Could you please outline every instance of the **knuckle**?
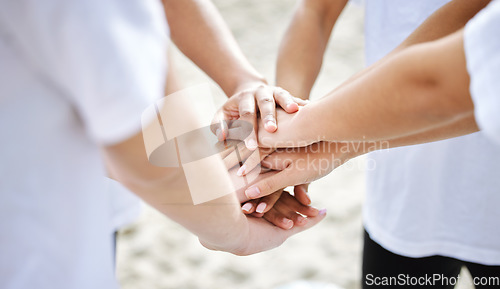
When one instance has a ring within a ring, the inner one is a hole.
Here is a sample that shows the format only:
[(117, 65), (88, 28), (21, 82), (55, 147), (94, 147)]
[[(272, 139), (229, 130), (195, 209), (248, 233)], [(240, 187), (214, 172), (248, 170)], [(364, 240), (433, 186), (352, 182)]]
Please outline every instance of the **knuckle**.
[(260, 90), (268, 88), (267, 87), (267, 86), (261, 83), (262, 84), (259, 84), (256, 86), (256, 90)]
[(261, 186), (262, 192), (272, 192), (274, 188), (274, 182), (272, 178), (269, 178), (267, 181), (263, 182)]
[(240, 95), (241, 98), (252, 98), (254, 97), (253, 92), (249, 91), (251, 90), (247, 90), (240, 93)]
[(286, 90), (280, 87), (275, 90), (275, 94), (281, 96), (286, 97), (291, 96)]
[(248, 118), (252, 118), (256, 116), (256, 114), (254, 110), (244, 110), (240, 112), (240, 117)]
[(260, 103), (274, 103), (274, 98), (267, 96), (262, 96), (264, 97), (260, 97), (259, 100)]

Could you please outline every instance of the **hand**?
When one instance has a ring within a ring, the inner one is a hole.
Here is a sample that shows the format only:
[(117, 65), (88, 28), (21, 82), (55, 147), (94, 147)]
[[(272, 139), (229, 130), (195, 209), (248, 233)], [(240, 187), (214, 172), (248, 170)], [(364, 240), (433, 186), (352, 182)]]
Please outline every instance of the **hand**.
[[(298, 112), (290, 114), (279, 108), (276, 111), (277, 121), (279, 125), (279, 129), (271, 133), (266, 130), (261, 121), (259, 124), (258, 129), (259, 147), (269, 149), (291, 147), (303, 147), (316, 142), (319, 137), (311, 137), (307, 127), (301, 127), (306, 123), (301, 120), (305, 106), (299, 106)], [(215, 133), (220, 141), (227, 140), (238, 140), (242, 141), (247, 139), (252, 133), (253, 125), (247, 121), (239, 120), (223, 121), (212, 124), (211, 128)], [(256, 150), (252, 148), (251, 151)]]
[[(233, 140), (228, 140), (226, 141), (217, 143), (216, 148), (220, 151), (220, 155), (228, 171), (228, 173), (236, 190), (235, 192), (239, 203), (245, 203), (249, 200), (244, 193), (247, 187), (257, 182), (279, 172), (266, 169), (261, 171), (260, 163), (263, 158), (270, 154), (270, 153), (265, 150), (260, 150), (250, 151), (242, 142)], [(254, 162), (257, 164), (252, 166), (252, 170), (243, 174), (242, 171), (244, 171), (245, 165), (239, 166), (244, 160), (245, 163)], [(279, 198), (279, 194), (274, 199), (273, 204)]]
[(325, 209), (321, 210), (321, 211), (313, 207), (306, 205), (301, 204), (297, 199), (297, 197), (292, 195), (285, 191), (284, 191), (278, 200), (267, 213), (262, 216), (268, 221), (283, 229), (290, 229), (295, 226), (303, 226), (308, 223), (310, 218), (318, 216), (319, 214), (323, 214), (326, 210)]
[(280, 109), (276, 109), (277, 121), (279, 125), (279, 129), (272, 134), (259, 127), (259, 146), (266, 148), (284, 148), (305, 147), (319, 141), (321, 136), (313, 134), (311, 124), (308, 124), (304, 117), (304, 112), (307, 107), (299, 106), (299, 110), (293, 114), (289, 114)]
[[(245, 144), (249, 149), (254, 150), (258, 147), (257, 136), (258, 120), (258, 112), (259, 110), (261, 120), (260, 125), (264, 131), (271, 133), (275, 132), (278, 127), (276, 119), (276, 103), (287, 113), (293, 113), (298, 111), (299, 105), (306, 105), (307, 101), (294, 97), (285, 90), (278, 87), (270, 86), (263, 82), (252, 82), (240, 86), (237, 90), (238, 92), (229, 98), (215, 117), (213, 123), (219, 123), (224, 120), (232, 120), (239, 119), (247, 122), (253, 125), (253, 131), (245, 140)], [(221, 127), (223, 139), (225, 139), (224, 127)]]
[(308, 223), (308, 218), (317, 216), (321, 211), (308, 205), (305, 205), (298, 201), (298, 196), (293, 196), (285, 191), (281, 190), (264, 197), (259, 200), (252, 200), (244, 204), (242, 208), (245, 214), (251, 214), (255, 217), (263, 217), (273, 224), (283, 229), (290, 229), (295, 226), (302, 226)]
[(243, 256), (249, 255), (271, 249), (277, 247), (293, 235), (308, 229), (319, 223), (326, 215), (326, 210), (321, 210), (316, 217), (310, 217), (305, 225), (301, 226), (296, 226), (288, 230), (282, 229), (270, 223), (264, 218), (257, 218), (250, 216), (246, 216), (246, 227), (239, 236), (238, 240), (229, 240), (223, 245), (214, 245), (200, 239), (200, 243), (207, 248), (211, 250), (216, 250), (229, 252), (236, 255)]
[(356, 150), (352, 148), (350, 143), (336, 143), (320, 142), (307, 147), (288, 149), (279, 149), (262, 161), (262, 166), (274, 170), (279, 170), (279, 173), (275, 173), (256, 182), (245, 191), (246, 198), (253, 199), (261, 198), (270, 194), (281, 188), (297, 185), (309, 183), (326, 175), (334, 169), (353, 157), (357, 156)]

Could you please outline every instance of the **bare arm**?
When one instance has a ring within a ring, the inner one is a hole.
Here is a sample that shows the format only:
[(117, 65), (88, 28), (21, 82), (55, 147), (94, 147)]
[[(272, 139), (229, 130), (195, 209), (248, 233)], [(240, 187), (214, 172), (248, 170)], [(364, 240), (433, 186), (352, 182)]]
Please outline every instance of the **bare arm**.
[(279, 51), (276, 72), (276, 84), (286, 89), (296, 96), (307, 99), (322, 66), (323, 56), (329, 40), (333, 27), (346, 4), (348, 0), (300, 0), (291, 22), (282, 40)]
[[(226, 24), (214, 5), (210, 0), (163, 0), (166, 16), (171, 29), (171, 38), (183, 53), (210, 76), (224, 91), (230, 97), (213, 121), (218, 122), (222, 119), (230, 120), (239, 118), (253, 124), (257, 129), (257, 113), (260, 112), (265, 129), (270, 132), (274, 132), (277, 128), (275, 116), (276, 103), (287, 112), (292, 113), (297, 111), (297, 103), (302, 103), (300, 99), (295, 99), (287, 91), (267, 85), (266, 81), (252, 66), (243, 54)], [(246, 139), (247, 148), (257, 149), (256, 130)]]
[(183, 53), (220, 85), (226, 94), (230, 96), (237, 92), (239, 86), (249, 82), (265, 82), (263, 76), (259, 74), (247, 60), (220, 14), (212, 2), (207, 0), (163, 0), (165, 11), (169, 25), (171, 29), (171, 37), (173, 41)]
[[(322, 99), (305, 106), (296, 114), (284, 117), (280, 121), (280, 129), (272, 136), (263, 132), (259, 137), (262, 145), (271, 147), (284, 146), (304, 146), (319, 141), (350, 141), (387, 140), (410, 135), (455, 122), (473, 113), (473, 106), (469, 91), (469, 77), (467, 72), (463, 47), (463, 30), (439, 40), (412, 46), (400, 52), (354, 81), (332, 92)], [(289, 132), (293, 130), (294, 132), (292, 139)]]
[[(273, 248), (285, 241), (288, 237), (313, 225), (320, 221), (325, 215), (309, 218), (307, 225), (286, 230), (281, 229), (261, 219), (249, 218), (245, 217), (241, 211), (240, 205), (234, 193), (195, 205), (192, 199), (191, 191), (182, 168), (166, 168), (155, 166), (150, 163), (146, 154), (145, 141), (142, 132), (121, 143), (103, 148), (103, 153), (111, 176), (119, 181), (144, 200), (173, 220), (179, 223), (198, 236), (203, 245), (211, 249), (227, 251), (239, 255), (246, 255)], [(212, 173), (215, 169), (222, 177), (227, 171), (221, 160), (219, 165), (215, 162), (198, 165), (195, 169), (202, 170), (197, 173), (202, 176), (208, 171)], [(196, 116), (192, 110), (185, 110), (185, 125), (191, 125), (196, 123)], [(182, 147), (184, 156), (200, 153), (200, 147), (194, 146)], [(146, 127), (146, 131), (152, 131)]]
[[(474, 1), (460, 0), (453, 0), (436, 11), (400, 45), (388, 55), (370, 67), (355, 75), (335, 90), (340, 89), (370, 72), (388, 60), (398, 52), (410, 46), (420, 43), (428, 41), (436, 40), (457, 30), (464, 26), (473, 16), (490, 2), (489, 0)], [(477, 129), (472, 117), (470, 117), (465, 120), (455, 121), (439, 125), (426, 131), (418, 132), (413, 136), (406, 136), (399, 140), (396, 138), (391, 141), (395, 146), (399, 143), (404, 144), (411, 140), (437, 140), (449, 137), (441, 133), (453, 131), (456, 133), (463, 134), (470, 132), (473, 127)], [(304, 85), (297, 81), (291, 81), (295, 78), (292, 72), (283, 74), (277, 79), (284, 79), (282, 83), (295, 83), (295, 87), (300, 86), (296, 89), (309, 92), (312, 86)], [(318, 66), (313, 60), (309, 62), (301, 62), (301, 70), (306, 71)], [(292, 39), (300, 34), (300, 30), (292, 30), (295, 20), (284, 39)], [(329, 8), (333, 11), (332, 4), (324, 2), (320, 10), (324, 11), (323, 14), (328, 14)], [(311, 36), (310, 40), (316, 39), (317, 45), (311, 44), (308, 46), (321, 46), (321, 38)], [(300, 21), (311, 22), (315, 23), (313, 19), (302, 17)], [(330, 22), (329, 26), (324, 26), (322, 30), (325, 31), (325, 28), (334, 26)], [(315, 58), (321, 62), (322, 56)], [(307, 26), (314, 24), (301, 24)], [(297, 50), (295, 54), (301, 54)], [(468, 121), (468, 125), (464, 124)]]

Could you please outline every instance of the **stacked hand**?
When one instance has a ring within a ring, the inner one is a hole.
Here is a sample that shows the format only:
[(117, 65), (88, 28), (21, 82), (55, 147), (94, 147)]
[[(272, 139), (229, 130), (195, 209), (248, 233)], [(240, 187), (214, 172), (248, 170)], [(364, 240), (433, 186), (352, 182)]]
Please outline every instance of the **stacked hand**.
[[(280, 88), (259, 85), (252, 86), (231, 97), (215, 117), (212, 129), (219, 139), (219, 145), (226, 148), (221, 155), (233, 181), (237, 188), (236, 195), (246, 216), (247, 231), (230, 246), (213, 245), (203, 241), (204, 246), (211, 249), (228, 251), (240, 255), (245, 255), (269, 249), (278, 246), (291, 236), (313, 226), (323, 219), (326, 213), (310, 206), (311, 201), (307, 193), (308, 183), (324, 176), (355, 155), (347, 143), (335, 143), (323, 142), (319, 136), (303, 127), (303, 119), (307, 110), (306, 103), (295, 98)], [(283, 189), (289, 186), (295, 186), (293, 195)], [(276, 108), (277, 103), (282, 108)]]
[[(298, 111), (299, 107), (305, 105), (307, 101), (294, 97), (289, 93), (281, 88), (267, 85), (261, 82), (245, 84), (236, 91), (239, 91), (228, 99), (228, 100), (219, 111), (214, 118), (213, 123), (220, 123), (224, 121), (237, 120), (245, 121), (251, 124), (253, 128), (252, 132), (244, 139), (246, 145), (249, 149), (254, 150), (258, 147), (258, 132), (265, 132), (273, 133), (278, 129), (276, 117), (276, 113), (280, 112), (292, 114)], [(218, 132), (224, 134), (224, 127), (222, 126)], [(277, 111), (276, 105), (283, 109)], [(221, 139), (225, 139), (226, 135), (221, 135)], [(214, 129), (214, 133), (217, 133), (217, 129)], [(260, 117), (260, 124), (258, 120)]]
[[(348, 143), (314, 142), (314, 139), (296, 130), (295, 120), (299, 117), (301, 105), (297, 113), (289, 114), (279, 108), (276, 112), (279, 129), (274, 132), (266, 131), (263, 123), (259, 124), (258, 134), (260, 149), (252, 151), (242, 145), (238, 146), (233, 152), (226, 155), (224, 159), (228, 168), (232, 168), (239, 163), (245, 162), (237, 172), (237, 176), (242, 177), (255, 174), (255, 171), (265, 171), (262, 175), (246, 188), (243, 195), (240, 189), (238, 194), (244, 213), (257, 217), (262, 217), (280, 228), (287, 229), (308, 223), (307, 218), (316, 216), (319, 210), (309, 207), (311, 201), (307, 194), (307, 184), (326, 175), (355, 155)], [(238, 139), (243, 140), (247, 134), (241, 125), (225, 126), (224, 139)], [(293, 195), (282, 191), (287, 186), (295, 186)]]
[[(259, 205), (268, 202), (269, 206), (248, 206), (256, 202), (247, 197), (245, 193), (246, 188), (273, 176), (277, 175), (280, 171), (267, 169), (261, 170), (261, 160), (275, 150), (258, 149), (258, 137), (260, 132), (274, 133), (277, 129), (276, 113), (294, 114), (306, 102), (293, 97), (282, 89), (265, 85), (248, 85), (245, 89), (231, 97), (215, 117), (211, 130), (218, 136), (223, 158), (233, 182), (237, 188), (236, 194), (246, 213), (246, 217), (236, 215), (238, 227), (233, 229), (238, 237), (225, 240), (216, 239), (214, 243), (200, 238), (201, 243), (206, 247), (213, 250), (221, 250), (240, 255), (247, 255), (270, 249), (280, 245), (289, 237), (297, 233), (305, 230), (319, 223), (327, 215), (325, 210), (320, 211), (309, 206), (310, 201), (304, 190), (294, 196), (280, 188), (262, 199)], [(245, 165), (241, 168), (237, 165), (244, 161)], [(283, 108), (277, 110), (276, 103)], [(230, 138), (238, 140), (232, 143)], [(248, 201), (252, 202), (245, 205)]]

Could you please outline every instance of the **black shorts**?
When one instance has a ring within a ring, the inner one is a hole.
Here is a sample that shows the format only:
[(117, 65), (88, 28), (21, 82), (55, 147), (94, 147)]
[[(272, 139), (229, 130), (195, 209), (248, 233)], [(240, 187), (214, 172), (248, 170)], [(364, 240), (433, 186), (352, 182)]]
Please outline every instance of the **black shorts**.
[(441, 256), (434, 256), (419, 258), (411, 258), (395, 254), (387, 250), (371, 239), (365, 230), (364, 239), (363, 264), (362, 271), (362, 288), (448, 288), (452, 289), (459, 279), (458, 277), (462, 266), (467, 267), (473, 279), (472, 281), (476, 288), (500, 288), (500, 266), (489, 266), (466, 262), (452, 258)]

